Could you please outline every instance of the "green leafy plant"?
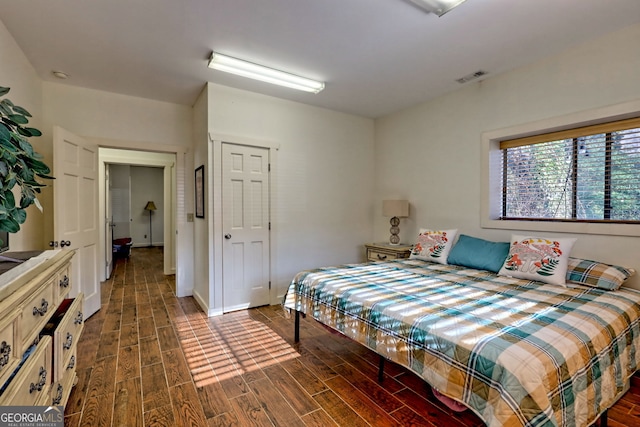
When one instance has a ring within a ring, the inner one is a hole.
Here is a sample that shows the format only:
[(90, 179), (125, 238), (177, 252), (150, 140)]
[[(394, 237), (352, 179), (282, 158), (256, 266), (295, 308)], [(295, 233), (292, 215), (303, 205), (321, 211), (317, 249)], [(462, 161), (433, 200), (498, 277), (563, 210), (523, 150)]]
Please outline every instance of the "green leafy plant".
[[(24, 223), (27, 217), (26, 208), (34, 203), (42, 212), (42, 208), (36, 196), (44, 185), (35, 178), (54, 179), (50, 175), (50, 168), (41, 160), (42, 156), (33, 149), (27, 138), (40, 136), (43, 134), (37, 129), (26, 126), (32, 116), (27, 110), (14, 104), (8, 98), (0, 99), (0, 229), (16, 234), (20, 229), (20, 225)], [(17, 184), (20, 188), (20, 197), (19, 204), (16, 203), (13, 189)], [(11, 89), (0, 86), (0, 98), (4, 97)]]

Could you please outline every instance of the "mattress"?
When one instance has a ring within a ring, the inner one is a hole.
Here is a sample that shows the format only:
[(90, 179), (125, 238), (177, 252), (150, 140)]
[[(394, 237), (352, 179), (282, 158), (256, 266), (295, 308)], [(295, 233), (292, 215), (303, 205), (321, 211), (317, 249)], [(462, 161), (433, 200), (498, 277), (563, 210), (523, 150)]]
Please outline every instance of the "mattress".
[(590, 424), (626, 392), (629, 378), (637, 369), (640, 358), (640, 293), (633, 290), (608, 291), (580, 286), (565, 287), (501, 276), (486, 271), (409, 259), (378, 263), (354, 264), (305, 271), (294, 276), (284, 300), (284, 307), (306, 314), (387, 358), (412, 370), (440, 392), (472, 409), (490, 426), (582, 426)]

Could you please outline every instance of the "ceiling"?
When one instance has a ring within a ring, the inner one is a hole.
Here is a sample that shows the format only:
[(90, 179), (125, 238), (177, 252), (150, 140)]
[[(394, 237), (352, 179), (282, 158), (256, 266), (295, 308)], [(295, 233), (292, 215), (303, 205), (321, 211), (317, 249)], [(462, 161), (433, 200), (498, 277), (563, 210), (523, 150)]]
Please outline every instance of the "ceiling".
[[(15, 0), (0, 0), (0, 18), (43, 80), (192, 106), (207, 81), (367, 117), (379, 117), (425, 101), (462, 87), (456, 79), (479, 70), (488, 71), (487, 78), (524, 65), (619, 29), (640, 22), (640, 0), (469, 0), (442, 17), (425, 13), (407, 0)], [(250, 80), (209, 69), (207, 63), (212, 50), (327, 82), (325, 90), (317, 94), (309, 94)], [(54, 69), (71, 75), (67, 80), (60, 80), (52, 75)]]

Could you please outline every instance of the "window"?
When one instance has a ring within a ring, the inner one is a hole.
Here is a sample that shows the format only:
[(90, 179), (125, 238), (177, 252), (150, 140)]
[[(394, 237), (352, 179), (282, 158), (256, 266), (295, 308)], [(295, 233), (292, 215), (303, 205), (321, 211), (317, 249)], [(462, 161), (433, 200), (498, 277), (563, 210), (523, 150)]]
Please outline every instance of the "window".
[(549, 221), (640, 223), (640, 118), (636, 118), (504, 141), (500, 142), (502, 161), (501, 173), (502, 203), (500, 220), (524, 220)]

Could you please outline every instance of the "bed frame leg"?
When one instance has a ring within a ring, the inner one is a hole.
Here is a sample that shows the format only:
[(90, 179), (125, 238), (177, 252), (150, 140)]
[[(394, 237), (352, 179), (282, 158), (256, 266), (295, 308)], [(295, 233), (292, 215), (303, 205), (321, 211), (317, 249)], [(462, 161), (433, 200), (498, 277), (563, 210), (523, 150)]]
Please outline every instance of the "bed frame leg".
[(295, 312), (295, 317), (294, 336), (294, 342), (297, 343), (299, 342), (299, 335), (300, 317), (300, 313), (297, 309)]
[(601, 414), (600, 421), (600, 427), (607, 427), (608, 423), (608, 409)]
[(378, 378), (378, 382), (381, 383), (382, 383), (384, 378), (383, 376), (384, 372), (384, 368), (385, 360), (383, 356), (379, 356), (379, 363)]

